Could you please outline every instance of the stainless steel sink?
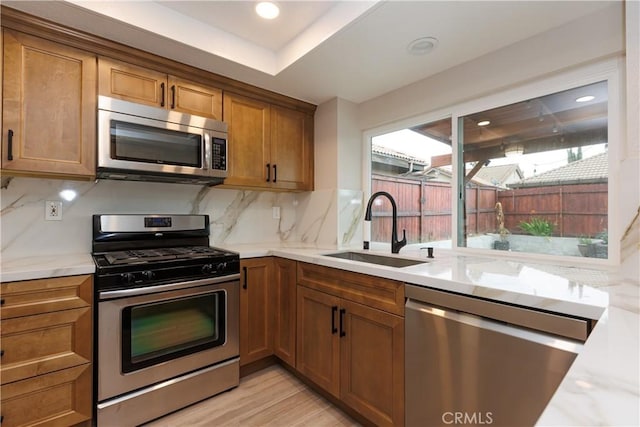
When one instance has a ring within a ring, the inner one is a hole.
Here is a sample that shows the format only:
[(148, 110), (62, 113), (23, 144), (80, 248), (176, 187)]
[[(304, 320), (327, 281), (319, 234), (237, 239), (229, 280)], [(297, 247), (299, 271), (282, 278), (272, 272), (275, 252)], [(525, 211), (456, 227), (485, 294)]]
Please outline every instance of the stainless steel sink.
[(357, 252), (345, 251), (347, 252), (341, 252), (329, 254), (325, 254), (325, 256), (344, 259), (348, 260), (388, 266), (400, 268), (426, 263), (426, 261), (394, 257)]

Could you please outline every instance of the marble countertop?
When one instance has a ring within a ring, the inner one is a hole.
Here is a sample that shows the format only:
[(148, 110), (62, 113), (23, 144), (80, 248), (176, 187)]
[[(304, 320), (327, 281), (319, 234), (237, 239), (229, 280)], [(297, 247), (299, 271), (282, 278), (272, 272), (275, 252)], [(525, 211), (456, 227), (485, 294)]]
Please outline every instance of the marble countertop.
[[(388, 267), (323, 256), (338, 250), (294, 245), (266, 244), (262, 245), (225, 245), (226, 249), (238, 252), (242, 258), (276, 256), (427, 286), (560, 313), (598, 320), (597, 324), (569, 371), (539, 420), (538, 425), (584, 426), (599, 425), (621, 426), (640, 425), (640, 371), (638, 365), (640, 358), (640, 285), (617, 278), (615, 272), (486, 257), (457, 255), (445, 250), (437, 250), (435, 259), (427, 260), (424, 251), (402, 251), (401, 258), (413, 258), (429, 262), (402, 268)], [(91, 256), (87, 254), (1, 260), (0, 280), (4, 282), (70, 275), (93, 273), (95, 269)]]
[(338, 250), (274, 245), (233, 245), (226, 248), (240, 253), (242, 259), (271, 255), (343, 269), (466, 294), (598, 320), (597, 324), (567, 374), (538, 421), (538, 426), (640, 426), (640, 375), (638, 363), (640, 359), (640, 285), (619, 279), (614, 272), (558, 265), (484, 257), (455, 255), (448, 251), (436, 249), (435, 259), (427, 260), (425, 251), (401, 251), (400, 257), (421, 259), (430, 262), (403, 268), (387, 267), (323, 256)]
[(30, 257), (7, 260), (3, 257), (0, 267), (0, 282), (8, 282), (37, 279), (42, 278), (66, 276), (84, 274), (92, 274), (95, 270), (95, 265), (90, 254), (72, 254)]

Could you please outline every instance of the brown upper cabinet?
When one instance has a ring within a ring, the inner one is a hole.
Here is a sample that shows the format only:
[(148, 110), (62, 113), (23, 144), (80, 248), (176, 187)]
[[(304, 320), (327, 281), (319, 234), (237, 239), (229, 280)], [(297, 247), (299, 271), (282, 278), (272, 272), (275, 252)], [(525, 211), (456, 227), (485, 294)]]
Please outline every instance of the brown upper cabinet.
[(99, 61), (99, 94), (136, 103), (169, 109), (218, 120), (222, 120), (222, 91), (217, 88), (205, 86), (170, 75), (141, 67), (101, 57)]
[(234, 187), (251, 187), (274, 190), (308, 191), (313, 189), (313, 116), (307, 113), (227, 92), (224, 97), (224, 120), (229, 126), (229, 175), (225, 182), (225, 186)]
[(61, 177), (88, 179), (95, 176), (96, 114), (96, 56), (87, 52), (4, 28), (3, 33), (2, 159), (2, 173), (9, 175)]
[(29, 15), (1, 5), (3, 50), (1, 170), (4, 175), (91, 179), (95, 176), (97, 94), (145, 105), (154, 106), (225, 121), (229, 126), (229, 174), (224, 185), (231, 188), (285, 191), (313, 191), (313, 130), (315, 105), (184, 64)]

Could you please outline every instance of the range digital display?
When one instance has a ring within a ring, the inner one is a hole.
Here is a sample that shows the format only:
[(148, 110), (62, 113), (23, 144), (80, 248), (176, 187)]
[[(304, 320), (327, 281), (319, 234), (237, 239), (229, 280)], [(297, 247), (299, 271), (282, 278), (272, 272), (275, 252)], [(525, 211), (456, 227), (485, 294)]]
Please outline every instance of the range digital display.
[(163, 227), (167, 228), (172, 226), (172, 224), (171, 217), (145, 217), (144, 220), (144, 226), (147, 228), (154, 228)]

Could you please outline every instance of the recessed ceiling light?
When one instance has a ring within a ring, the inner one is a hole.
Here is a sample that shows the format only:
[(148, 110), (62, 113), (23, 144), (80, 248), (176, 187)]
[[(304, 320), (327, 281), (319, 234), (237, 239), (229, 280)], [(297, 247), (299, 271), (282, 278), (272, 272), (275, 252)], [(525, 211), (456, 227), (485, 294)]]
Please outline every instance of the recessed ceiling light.
[(261, 2), (256, 5), (255, 10), (257, 14), (261, 17), (265, 19), (272, 19), (276, 18), (279, 14), (279, 7), (274, 3), (266, 1), (268, 2)]
[(481, 121), (476, 124), (479, 126), (486, 126), (490, 124), (490, 121), (488, 120), (483, 120), (485, 121)]
[(592, 101), (596, 97), (589, 95), (585, 96), (583, 96), (576, 99), (575, 102), (581, 103), (584, 102)]
[(408, 52), (413, 55), (423, 55), (428, 53), (432, 51), (438, 44), (438, 39), (431, 37), (421, 37), (410, 42), (407, 47)]

